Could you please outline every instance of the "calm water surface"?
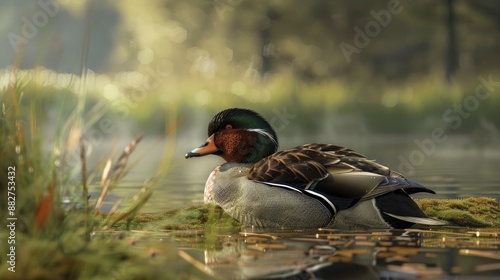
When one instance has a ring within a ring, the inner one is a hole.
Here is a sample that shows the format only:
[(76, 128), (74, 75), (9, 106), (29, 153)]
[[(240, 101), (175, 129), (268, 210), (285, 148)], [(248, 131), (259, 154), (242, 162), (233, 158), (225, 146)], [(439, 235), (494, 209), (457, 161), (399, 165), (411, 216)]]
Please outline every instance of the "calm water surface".
[(221, 235), (218, 249), (200, 251), (181, 246), (179, 250), (184, 250), (197, 259), (208, 275), (223, 279), (397, 279), (412, 279), (416, 278), (439, 279), (497, 279), (500, 275), (500, 229), (492, 230), (474, 231), (465, 229), (450, 228), (436, 231), (414, 229), (410, 230), (346, 231), (331, 230), (257, 233), (247, 230), (231, 235)]

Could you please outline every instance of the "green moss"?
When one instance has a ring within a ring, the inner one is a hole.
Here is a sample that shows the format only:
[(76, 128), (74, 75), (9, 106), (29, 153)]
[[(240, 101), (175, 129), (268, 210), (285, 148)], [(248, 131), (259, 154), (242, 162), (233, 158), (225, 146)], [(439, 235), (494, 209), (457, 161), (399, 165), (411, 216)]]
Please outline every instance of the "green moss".
[(471, 214), (465, 211), (461, 210), (453, 209), (448, 209), (450, 210), (445, 210), (438, 213), (438, 218), (447, 221), (456, 225), (471, 227), (489, 227), (494, 226), (490, 223), (486, 222), (480, 220), (476, 218)]
[[(207, 205), (194, 205), (184, 208), (169, 209), (157, 214), (139, 214), (129, 222), (129, 229), (142, 230), (194, 230), (211, 231), (223, 229), (239, 228), (242, 225), (222, 211), (220, 208)], [(458, 199), (415, 199), (417, 203), (428, 216), (447, 221), (451, 225), (469, 227), (500, 227), (500, 204), (494, 198), (481, 197), (476, 198)], [(113, 227), (113, 229), (125, 229), (128, 221), (119, 221)], [(118, 213), (112, 216), (118, 216)], [(104, 220), (104, 214), (101, 214)]]
[(417, 203), (428, 216), (447, 221), (451, 225), (469, 227), (500, 227), (500, 203), (495, 200), (496, 199), (485, 197), (472, 197), (474, 198), (460, 199), (416, 199)]
[[(111, 228), (121, 230), (127, 229), (138, 230), (210, 230), (218, 228), (231, 228), (240, 227), (239, 223), (221, 210), (220, 208), (208, 205), (193, 205), (185, 208), (179, 208), (169, 209), (159, 213), (155, 214), (140, 213), (130, 220), (121, 220), (115, 223)], [(99, 213), (98, 218), (98, 228), (108, 218), (105, 213)], [(111, 220), (121, 215), (115, 212), (110, 218)]]

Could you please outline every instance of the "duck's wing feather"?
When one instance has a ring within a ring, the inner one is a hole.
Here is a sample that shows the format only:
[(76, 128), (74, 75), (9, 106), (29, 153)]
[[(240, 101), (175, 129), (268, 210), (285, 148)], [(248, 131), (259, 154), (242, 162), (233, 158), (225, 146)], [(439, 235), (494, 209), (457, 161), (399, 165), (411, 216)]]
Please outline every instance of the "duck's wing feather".
[(354, 200), (367, 200), (402, 188), (409, 194), (417, 192), (434, 192), (421, 185), (407, 180), (400, 174), (347, 148), (328, 144), (308, 144), (276, 153), (257, 162), (250, 171), (248, 175), (249, 179), (272, 185), (286, 185), (301, 190), (315, 191), (326, 195)]

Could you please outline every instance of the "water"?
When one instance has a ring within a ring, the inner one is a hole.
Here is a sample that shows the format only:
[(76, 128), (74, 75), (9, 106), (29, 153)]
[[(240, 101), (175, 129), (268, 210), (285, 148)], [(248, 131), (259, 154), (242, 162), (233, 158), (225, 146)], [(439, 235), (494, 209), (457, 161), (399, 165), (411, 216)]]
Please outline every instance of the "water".
[(498, 279), (500, 267), (500, 245), (499, 230), (474, 231), (454, 228), (435, 231), (414, 229), (410, 230), (341, 231), (333, 230), (273, 232), (255, 233), (248, 229), (233, 235), (222, 235), (219, 242), (220, 248), (208, 250), (186, 250), (209, 275), (222, 279), (412, 279), (419, 278), (442, 279)]
[(250, 228), (244, 228), (240, 231), (213, 232), (195, 231), (185, 231), (147, 232), (143, 231), (129, 232), (131, 250), (148, 251), (150, 258), (148, 270), (159, 271), (160, 275), (169, 273), (173, 264), (186, 270), (197, 268), (201, 275), (189, 277), (185, 274), (178, 279), (340, 279), (366, 280), (377, 279), (475, 279), (483, 280), (499, 279), (500, 271), (500, 229), (489, 229), (475, 230), (463, 228), (442, 227), (437, 230), (420, 229), (398, 230), (343, 231), (335, 230), (306, 230), (256, 232)]

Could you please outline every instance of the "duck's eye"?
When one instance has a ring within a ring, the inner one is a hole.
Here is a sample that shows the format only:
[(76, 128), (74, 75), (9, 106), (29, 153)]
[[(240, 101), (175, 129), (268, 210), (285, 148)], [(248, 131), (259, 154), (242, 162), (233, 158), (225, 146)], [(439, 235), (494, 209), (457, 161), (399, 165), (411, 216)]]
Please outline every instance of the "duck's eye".
[(234, 127), (230, 124), (226, 124), (225, 129), (231, 129)]

